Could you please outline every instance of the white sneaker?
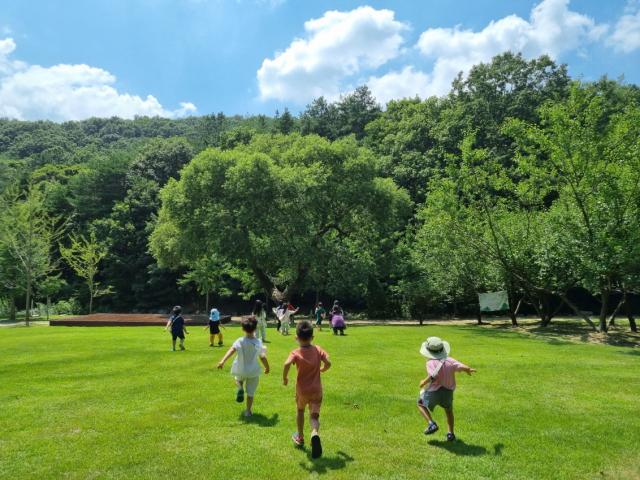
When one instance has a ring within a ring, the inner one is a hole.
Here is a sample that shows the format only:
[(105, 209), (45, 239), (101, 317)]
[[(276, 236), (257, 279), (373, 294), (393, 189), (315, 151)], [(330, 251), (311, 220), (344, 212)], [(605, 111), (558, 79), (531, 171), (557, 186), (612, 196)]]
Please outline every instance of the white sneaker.
[(304, 444), (304, 440), (300, 440), (298, 436), (298, 433), (294, 433), (292, 436), (292, 439), (295, 445), (299, 447), (302, 447)]

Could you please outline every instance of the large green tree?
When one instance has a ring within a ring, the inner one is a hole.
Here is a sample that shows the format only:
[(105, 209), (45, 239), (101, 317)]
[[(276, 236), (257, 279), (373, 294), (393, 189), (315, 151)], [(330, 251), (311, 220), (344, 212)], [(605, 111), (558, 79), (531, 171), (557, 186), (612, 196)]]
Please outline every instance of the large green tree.
[[(532, 182), (547, 186), (557, 196), (549, 210), (548, 217), (556, 233), (555, 247), (559, 254), (578, 275), (581, 285), (598, 296), (601, 303), (598, 331), (607, 332), (607, 319), (611, 294), (629, 271), (628, 265), (638, 265), (637, 239), (640, 235), (640, 109), (637, 104), (629, 104), (618, 113), (612, 113), (606, 106), (606, 96), (576, 81), (566, 102), (547, 105), (541, 109), (541, 126), (514, 120), (507, 125), (507, 131), (517, 139), (522, 152), (519, 162)], [(564, 300), (580, 315), (588, 319), (565, 295)]]
[[(150, 242), (151, 250), (161, 265), (188, 264), (205, 255), (214, 254), (228, 263), (250, 269), (273, 300), (287, 299), (301, 288), (311, 271), (328, 262), (328, 256), (336, 254), (347, 239), (360, 249), (375, 250), (399, 230), (410, 209), (408, 196), (388, 179), (379, 178), (377, 161), (368, 151), (358, 147), (354, 139), (346, 139), (333, 143), (313, 135), (303, 137), (295, 134), (287, 136), (258, 135), (247, 145), (226, 151), (209, 150), (200, 154), (183, 171), (180, 181), (170, 181), (161, 194), (163, 206)], [(272, 279), (278, 276), (290, 279), (283, 290), (279, 290)], [(345, 256), (343, 268), (348, 268), (351, 260)]]

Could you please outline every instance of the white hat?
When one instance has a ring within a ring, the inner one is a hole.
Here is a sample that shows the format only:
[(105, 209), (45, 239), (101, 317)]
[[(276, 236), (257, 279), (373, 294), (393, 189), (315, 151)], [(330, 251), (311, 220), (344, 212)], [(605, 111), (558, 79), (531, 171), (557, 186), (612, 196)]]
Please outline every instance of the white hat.
[(437, 359), (446, 358), (449, 354), (450, 350), (450, 346), (448, 342), (442, 340), (438, 337), (430, 337), (421, 345), (420, 353), (425, 356), (432, 359)]

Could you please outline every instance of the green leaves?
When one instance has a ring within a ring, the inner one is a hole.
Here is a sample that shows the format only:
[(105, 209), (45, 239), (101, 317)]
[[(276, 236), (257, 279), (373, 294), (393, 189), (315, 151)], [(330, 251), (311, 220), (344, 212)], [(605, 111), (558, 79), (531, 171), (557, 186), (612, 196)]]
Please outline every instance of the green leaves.
[(408, 199), (391, 181), (377, 178), (377, 164), (368, 151), (358, 147), (352, 138), (331, 143), (316, 136), (272, 136), (258, 135), (247, 145), (226, 151), (210, 150), (202, 153), (185, 169), (179, 182), (169, 184), (162, 192), (163, 207), (160, 213), (157, 227), (151, 237), (151, 251), (160, 262), (173, 265), (192, 262), (204, 255), (214, 254), (234, 266), (248, 265), (269, 294), (274, 289), (268, 277), (283, 274), (293, 279), (290, 292), (300, 288), (311, 270), (328, 261), (318, 256), (336, 254), (340, 246), (336, 239), (358, 239), (359, 248), (375, 249), (380, 235), (387, 236), (402, 226), (402, 220), (410, 211)]

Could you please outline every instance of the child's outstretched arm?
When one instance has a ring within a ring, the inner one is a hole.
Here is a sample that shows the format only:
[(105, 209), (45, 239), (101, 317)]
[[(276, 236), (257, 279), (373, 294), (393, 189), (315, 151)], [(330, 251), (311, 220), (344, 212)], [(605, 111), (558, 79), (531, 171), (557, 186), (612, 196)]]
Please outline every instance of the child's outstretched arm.
[(166, 331), (170, 326), (172, 322), (171, 318), (167, 323), (166, 328), (165, 326), (164, 332), (166, 332)]
[(264, 373), (267, 374), (270, 372), (270, 367), (268, 361), (266, 357), (261, 357), (260, 360), (265, 368)]
[(225, 363), (228, 359), (230, 357), (236, 352), (236, 349), (232, 347), (229, 350), (218, 364), (217, 367), (218, 369), (222, 369)]
[(224, 326), (221, 322), (220, 325), (224, 330), (227, 330), (225, 326), (224, 328)]
[(473, 369), (467, 366), (466, 366), (461, 370), (467, 373), (469, 375), (471, 375), (472, 371), (474, 373), (478, 371), (475, 369)]
[(284, 365), (283, 372), (283, 385), (287, 385), (289, 380), (288, 378), (288, 374), (293, 361), (292, 361), (288, 359), (287, 360)]
[(208, 325), (204, 327), (206, 328), (203, 329), (203, 331), (211, 327)]
[(183, 329), (186, 334), (190, 334), (189, 333), (186, 328), (186, 325), (183, 325)]

